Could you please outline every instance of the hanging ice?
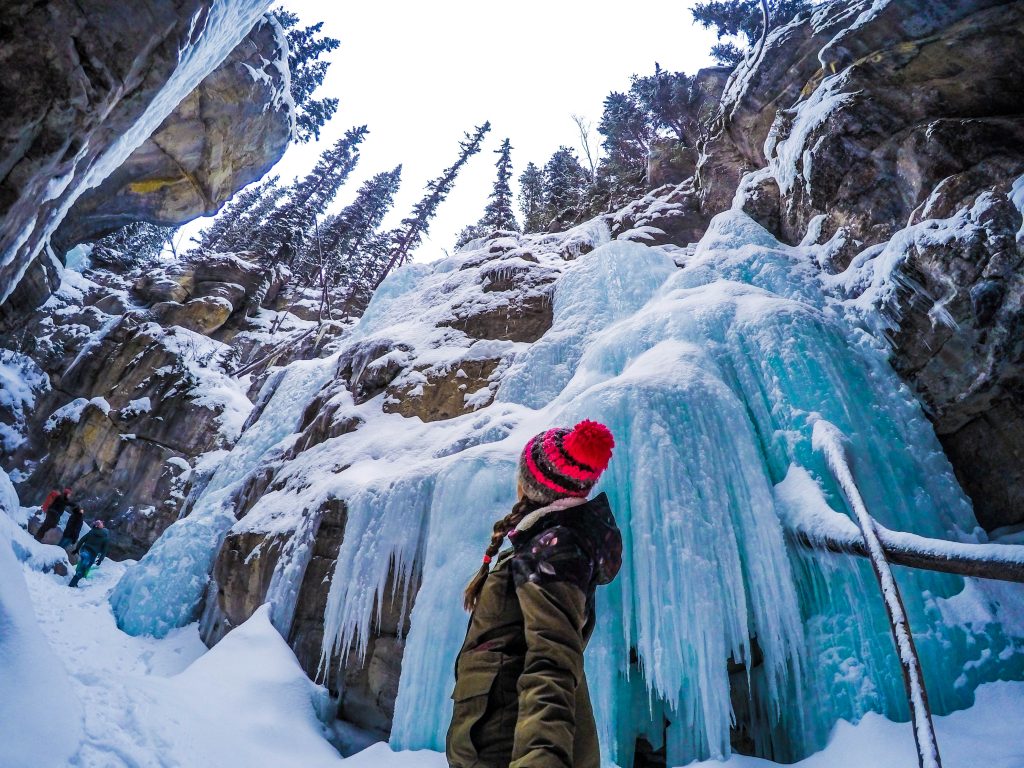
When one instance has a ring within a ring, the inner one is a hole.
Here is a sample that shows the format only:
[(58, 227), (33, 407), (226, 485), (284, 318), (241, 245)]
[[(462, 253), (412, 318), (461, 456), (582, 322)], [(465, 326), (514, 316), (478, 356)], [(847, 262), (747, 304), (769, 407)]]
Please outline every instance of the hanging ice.
[(231, 452), (226, 456), (187, 515), (170, 526), (140, 561), (126, 572), (112, 593), (110, 599), (120, 627), (130, 634), (149, 634), (160, 637), (172, 629), (194, 620), (212, 565), (225, 534), (235, 521), (232, 500), (252, 472), (259, 470), (264, 461), (292, 438), (304, 410), (312, 398), (334, 374), (335, 359), (297, 362), (289, 366), (280, 378), (267, 382), (274, 388), (259, 419), (245, 431)]
[[(718, 215), (684, 270), (658, 249), (613, 242), (571, 264), (556, 284), (553, 327), (505, 372), (496, 403), (475, 417), (439, 424), (431, 431), (413, 419), (385, 457), (373, 460), (391, 473), (388, 482), (353, 475), (355, 524), (340, 553), (329, 603), (325, 645), (364, 645), (387, 576), (389, 555), (406, 565), (416, 557), (423, 578), (412, 615), (392, 733), (392, 746), (443, 748), (453, 663), (466, 624), (459, 597), (487, 541), (490, 525), (512, 504), (515, 457), (527, 438), (539, 429), (585, 417), (603, 420), (616, 433), (617, 451), (603, 483), (626, 539), (625, 565), (617, 582), (599, 591), (600, 621), (586, 658), (605, 756), (619, 765), (630, 765), (637, 737), (666, 748), (668, 765), (729, 753), (731, 719), (742, 719), (760, 754), (790, 761), (821, 747), (833, 722), (872, 710), (906, 719), (905, 700), (887, 626), (863, 564), (808, 553), (787, 542), (774, 489), (795, 464), (811, 473), (834, 508), (844, 508), (809, 440), (813, 421), (825, 417), (849, 435), (858, 468), (857, 482), (872, 513), (886, 526), (941, 538), (969, 540), (976, 523), (930, 426), (870, 335), (852, 325), (840, 304), (823, 293), (807, 252), (781, 245), (742, 213)], [(936, 712), (967, 705), (979, 681), (1024, 674), (1021, 640), (993, 621), (966, 626), (943, 620), (963, 579), (908, 570), (900, 574)], [(413, 282), (400, 274), (373, 300), (367, 317), (380, 320), (431, 277), (420, 267)], [(482, 445), (467, 439), (457, 451), (435, 451), (434, 444), (500, 421), (506, 430)], [(742, 670), (729, 677), (730, 659)], [(749, 713), (733, 710), (749, 699)], [(415, 470), (402, 468), (415, 456)]]

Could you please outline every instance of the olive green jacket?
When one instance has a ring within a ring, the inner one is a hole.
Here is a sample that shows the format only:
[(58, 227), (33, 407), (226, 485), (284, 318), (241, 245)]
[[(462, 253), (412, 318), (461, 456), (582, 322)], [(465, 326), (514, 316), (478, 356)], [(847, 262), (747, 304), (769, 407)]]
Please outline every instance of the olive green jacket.
[(583, 652), (594, 626), (594, 597), (596, 585), (611, 582), (621, 563), (621, 538), (603, 494), (588, 502), (564, 500), (526, 518), (511, 538), (513, 547), (502, 552), (485, 583), (457, 661), (453, 719), (447, 735), (447, 759), (452, 768), (599, 768), (601, 755), (584, 672)]

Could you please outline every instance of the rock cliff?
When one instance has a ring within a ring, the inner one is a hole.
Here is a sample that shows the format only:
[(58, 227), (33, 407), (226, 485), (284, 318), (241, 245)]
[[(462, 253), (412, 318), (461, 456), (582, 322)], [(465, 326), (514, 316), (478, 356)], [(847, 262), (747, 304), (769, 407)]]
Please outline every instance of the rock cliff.
[(1024, 402), (1021, 398), (1020, 294), (1020, 210), (1010, 200), (1024, 171), (1021, 60), (1009, 53), (1024, 44), (1024, 5), (1004, 2), (941, 2), (924, 4), (906, 1), (878, 7), (827, 4), (807, 18), (772, 32), (760, 59), (742, 64), (723, 95), (723, 119), (707, 140), (698, 174), (703, 207), (708, 214), (728, 206), (743, 172), (766, 168), (740, 184), (744, 209), (788, 242), (834, 243), (828, 270), (868, 269), (893, 290), (870, 294), (888, 318), (893, 364), (920, 395), (983, 525), (991, 529), (1024, 521), (1024, 442)]
[(4, 104), (0, 207), (5, 219), (0, 277), (0, 336), (9, 356), (33, 376), (33, 395), (22, 402), (0, 404), (0, 420), (9, 430), (3, 465), (21, 470), (28, 499), (55, 485), (73, 485), (90, 513), (114, 517), (114, 550), (117, 555), (139, 557), (177, 515), (188, 489), (196, 456), (233, 443), (251, 406), (239, 384), (227, 375), (238, 361), (269, 347), (268, 335), (250, 315), (262, 303), (271, 307), (287, 274), (271, 275), (242, 259), (227, 257), (128, 274), (102, 269), (64, 272), (54, 256), (132, 221), (179, 224), (214, 211), (237, 190), (263, 175), (282, 155), (293, 130), (294, 112), (288, 93), (287, 43), (275, 20), (259, 17), (265, 3), (231, 1), (214, 6), (207, 3), (123, 7), (97, 1), (73, 6), (16, 4), (3, 23), (19, 31), (0, 42), (0, 54), (9, 76), (0, 87), (0, 103)]
[(5, 302), (81, 193), (101, 183), (147, 138), (188, 93), (228, 55), (266, 10), (266, 0), (231, 0), (221, 3), (193, 0), (126, 3), (92, 0), (86, 3), (60, 2), (42, 4), (16, 1), (5, 6), (0, 47), (0, 65), (5, 73), (0, 90), (0, 212), (5, 224), (0, 236), (0, 303)]
[(293, 116), (285, 89), (287, 70), (287, 45), (276, 21), (266, 16), (229, 54), (226, 59), (177, 105), (158, 127), (103, 183), (79, 196), (51, 240), (58, 254), (81, 242), (92, 241), (130, 222), (143, 221), (163, 225), (176, 225), (214, 213), (238, 190), (263, 176), (282, 156), (291, 136)]
[[(42, 498), (51, 487), (72, 486), (89, 513), (110, 518), (115, 556), (139, 557), (177, 516), (196, 477), (195, 459), (210, 451), (232, 446), (253, 406), (246, 396), (250, 377), (235, 378), (230, 375), (241, 363), (258, 358), (280, 341), (305, 333), (312, 324), (269, 308), (252, 313), (254, 297), (266, 279), (265, 271), (241, 258), (227, 255), (197, 263), (119, 273), (104, 269), (66, 272), (63, 285), (43, 308), (22, 318), (25, 323), (3, 335), (8, 354), (35, 373), (34, 405), (18, 413), (0, 407), (0, 420), (18, 426), (23, 438), (11, 445), (4, 464), (21, 470), (20, 490), (25, 499)], [(277, 307), (283, 272), (262, 297), (267, 308)]]

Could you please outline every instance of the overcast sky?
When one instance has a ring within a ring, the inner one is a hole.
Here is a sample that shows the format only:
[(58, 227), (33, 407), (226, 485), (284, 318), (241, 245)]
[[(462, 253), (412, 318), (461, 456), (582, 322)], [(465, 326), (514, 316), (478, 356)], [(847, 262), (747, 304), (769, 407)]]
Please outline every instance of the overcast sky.
[(530, 160), (541, 166), (561, 144), (580, 147), (572, 113), (584, 115), (597, 124), (604, 97), (612, 90), (627, 90), (631, 73), (652, 73), (656, 61), (664, 68), (692, 73), (712, 63), (708, 52), (714, 41), (709, 32), (692, 24), (689, 0), (636, 0), (628, 5), (620, 0), (523, 0), (499, 4), (465, 0), (340, 2), (323, 0), (284, 0), (284, 7), (298, 14), (303, 24), (324, 20), (323, 32), (341, 40), (340, 48), (330, 55), (331, 67), (318, 94), (338, 97), (339, 110), (316, 144), (292, 146), (276, 169), (284, 181), (309, 171), (320, 152), (355, 124), (369, 125), (359, 166), (341, 193), (340, 202), (348, 201), (364, 178), (403, 163), (403, 184), (390, 225), (394, 225), (423, 193), (424, 184), (455, 160), (463, 133), (488, 119), (493, 127), (482, 150), (463, 170), (450, 197), (442, 205), (416, 260), (433, 260), (452, 248), (457, 231), (480, 218), (495, 175), (496, 150), (505, 136), (511, 139), (515, 179)]

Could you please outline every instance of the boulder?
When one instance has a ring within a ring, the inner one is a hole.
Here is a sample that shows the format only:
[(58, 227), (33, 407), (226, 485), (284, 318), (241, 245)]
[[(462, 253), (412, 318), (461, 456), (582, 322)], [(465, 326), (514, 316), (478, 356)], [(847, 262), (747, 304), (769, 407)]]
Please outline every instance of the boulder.
[(382, 410), (388, 413), (398, 413), (406, 417), (417, 416), (425, 422), (429, 422), (452, 418), (488, 405), (493, 400), (494, 392), (489, 389), (489, 379), (501, 362), (501, 358), (479, 360), (465, 360), (437, 371), (429, 367), (418, 369), (410, 376), (403, 377), (403, 385), (389, 388)]
[(154, 274), (144, 274), (133, 283), (132, 290), (141, 300), (147, 303), (172, 302), (182, 303), (190, 297), (190, 292), (194, 282), (194, 276), (188, 272), (173, 274), (161, 271)]
[(155, 132), (97, 187), (84, 193), (72, 208), (53, 237), (58, 250), (66, 251), (79, 242), (91, 241), (130, 222), (143, 221), (164, 225), (177, 225), (205, 215), (213, 215), (237, 190), (258, 179), (281, 157), (291, 136), (292, 116), (284, 93), (287, 58), (276, 21), (265, 18), (231, 51), (227, 58), (181, 101)]
[(240, 309), (245, 305), (246, 292), (245, 287), (236, 283), (211, 280), (206, 280), (195, 284), (194, 293), (195, 297), (212, 297), (226, 300), (234, 309)]
[(227, 299), (210, 296), (202, 296), (181, 304), (174, 302), (165, 302), (153, 306), (152, 311), (161, 323), (166, 326), (176, 325), (204, 335), (209, 335), (224, 325), (232, 313), (233, 309), (232, 305)]
[(707, 229), (709, 219), (701, 210), (699, 197), (696, 191), (692, 177), (677, 185), (658, 188), (606, 218), (611, 236), (616, 239), (633, 239), (649, 245), (683, 245), (698, 241)]

